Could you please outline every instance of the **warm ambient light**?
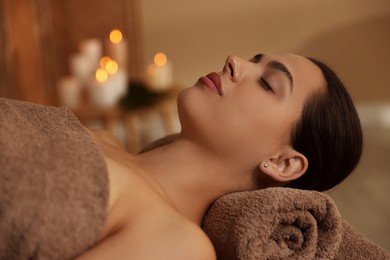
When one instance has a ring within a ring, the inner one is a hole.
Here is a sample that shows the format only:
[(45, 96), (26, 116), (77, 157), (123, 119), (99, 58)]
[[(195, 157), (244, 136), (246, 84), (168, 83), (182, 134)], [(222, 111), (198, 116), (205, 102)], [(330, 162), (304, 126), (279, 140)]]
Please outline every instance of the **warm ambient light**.
[(105, 69), (108, 73), (108, 74), (112, 75), (116, 73), (118, 70), (118, 64), (117, 62), (113, 60), (109, 60), (105, 65)]
[(100, 68), (105, 70), (109, 75), (111, 75), (115, 74), (118, 70), (119, 67), (117, 62), (109, 57), (107, 56), (105, 56), (100, 59)]
[(149, 75), (153, 76), (157, 76), (158, 72), (159, 72), (158, 67), (154, 64), (152, 64), (148, 66), (148, 71)]
[(158, 66), (164, 66), (167, 62), (167, 57), (164, 53), (161, 52), (157, 53), (154, 57), (154, 63)]
[(120, 30), (116, 29), (115, 29), (110, 32), (110, 41), (115, 44), (117, 44), (121, 42), (123, 37), (123, 36)]
[(95, 74), (96, 79), (99, 83), (103, 83), (107, 80), (108, 76), (108, 73), (103, 69), (98, 69)]
[(107, 56), (105, 56), (101, 58), (99, 63), (101, 68), (105, 68), (106, 64), (110, 61), (111, 61), (111, 58)]

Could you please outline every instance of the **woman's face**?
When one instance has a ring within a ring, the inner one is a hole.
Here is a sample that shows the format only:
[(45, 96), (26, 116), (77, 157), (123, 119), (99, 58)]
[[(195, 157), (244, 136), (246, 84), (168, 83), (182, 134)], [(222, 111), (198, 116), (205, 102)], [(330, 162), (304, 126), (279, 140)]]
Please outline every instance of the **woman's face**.
[(221, 72), (212, 73), (200, 78), (193, 87), (183, 90), (178, 99), (178, 106), (183, 135), (201, 144), (212, 152), (223, 156), (229, 160), (239, 160), (244, 163), (254, 164), (268, 156), (276, 154), (284, 147), (290, 145), (290, 135), (293, 124), (300, 117), (306, 98), (315, 91), (320, 90), (325, 84), (320, 69), (304, 57), (292, 54), (278, 54), (274, 55), (257, 55), (248, 61), (235, 56), (229, 56)]

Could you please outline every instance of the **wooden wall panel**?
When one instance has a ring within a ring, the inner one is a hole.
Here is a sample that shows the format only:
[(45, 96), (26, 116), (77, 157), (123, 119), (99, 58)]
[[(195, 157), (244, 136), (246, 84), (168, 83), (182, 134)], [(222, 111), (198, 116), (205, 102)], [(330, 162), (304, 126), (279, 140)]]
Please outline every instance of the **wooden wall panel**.
[(5, 84), (7, 84), (6, 96), (39, 103), (48, 103), (45, 91), (46, 86), (43, 77), (40, 42), (39, 28), (36, 26), (39, 18), (37, 14), (36, 1), (26, 0), (12, 1), (14, 0), (3, 0), (2, 4), (4, 33), (6, 41), (5, 52), (6, 68), (2, 70), (8, 75), (5, 77), (13, 81), (8, 80)]
[(11, 97), (12, 95), (9, 90), (12, 90), (9, 78), (10, 73), (7, 71), (9, 70), (7, 54), (8, 52), (8, 44), (6, 38), (5, 22), (4, 15), (4, 6), (3, 1), (0, 1), (0, 97)]

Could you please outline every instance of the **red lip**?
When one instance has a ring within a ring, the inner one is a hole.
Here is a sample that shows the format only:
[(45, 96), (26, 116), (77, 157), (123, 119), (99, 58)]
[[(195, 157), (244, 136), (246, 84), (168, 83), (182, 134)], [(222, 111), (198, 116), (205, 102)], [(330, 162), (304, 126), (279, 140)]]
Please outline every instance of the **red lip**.
[(221, 79), (220, 75), (214, 72), (212, 72), (207, 75), (200, 78), (201, 81), (218, 95), (222, 96), (223, 92), (222, 93), (221, 83)]

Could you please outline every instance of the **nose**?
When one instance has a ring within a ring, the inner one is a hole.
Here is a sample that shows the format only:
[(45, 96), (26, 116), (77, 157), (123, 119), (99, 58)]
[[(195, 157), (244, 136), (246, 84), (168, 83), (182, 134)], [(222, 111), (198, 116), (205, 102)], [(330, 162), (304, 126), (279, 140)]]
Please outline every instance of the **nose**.
[(240, 64), (239, 59), (238, 57), (233, 55), (229, 55), (226, 60), (225, 65), (223, 69), (224, 72), (229, 74), (230, 78), (233, 82), (235, 82), (239, 81), (240, 75)]

